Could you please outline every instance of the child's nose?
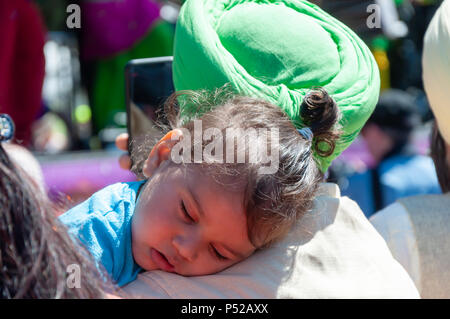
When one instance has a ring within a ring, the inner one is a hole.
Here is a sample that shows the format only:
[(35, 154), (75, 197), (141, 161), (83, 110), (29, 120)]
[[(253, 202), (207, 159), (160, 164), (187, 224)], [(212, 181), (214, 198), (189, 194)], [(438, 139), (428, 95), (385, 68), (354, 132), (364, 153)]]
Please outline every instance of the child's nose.
[(201, 242), (201, 237), (196, 234), (190, 234), (183, 236), (175, 236), (173, 240), (173, 244), (177, 251), (180, 256), (190, 262), (193, 262), (197, 257), (200, 248)]

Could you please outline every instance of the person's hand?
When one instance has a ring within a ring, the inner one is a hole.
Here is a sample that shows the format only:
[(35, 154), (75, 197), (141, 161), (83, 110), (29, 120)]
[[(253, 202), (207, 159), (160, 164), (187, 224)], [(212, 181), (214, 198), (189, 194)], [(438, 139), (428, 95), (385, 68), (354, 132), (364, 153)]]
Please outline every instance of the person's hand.
[(126, 170), (130, 170), (131, 166), (131, 159), (128, 153), (128, 142), (129, 137), (128, 133), (122, 133), (116, 137), (115, 143), (118, 149), (122, 150), (127, 152), (126, 154), (122, 154), (119, 159), (119, 164), (121, 168)]

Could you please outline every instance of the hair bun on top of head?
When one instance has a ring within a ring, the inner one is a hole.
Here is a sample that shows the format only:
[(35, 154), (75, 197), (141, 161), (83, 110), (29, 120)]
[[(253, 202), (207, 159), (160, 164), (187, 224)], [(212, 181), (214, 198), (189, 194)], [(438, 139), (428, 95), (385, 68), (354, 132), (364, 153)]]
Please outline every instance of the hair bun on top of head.
[(11, 117), (7, 114), (0, 114), (0, 142), (4, 142), (9, 140), (13, 138), (15, 128), (14, 123)]
[(300, 117), (305, 125), (309, 128), (312, 133), (312, 137), (308, 139), (313, 141), (312, 146), (317, 155), (321, 157), (327, 157), (334, 153), (336, 142), (339, 138), (341, 133), (336, 127), (340, 117), (339, 109), (333, 98), (329, 95), (325, 89), (321, 88), (316, 88), (307, 93), (302, 102), (300, 108)]

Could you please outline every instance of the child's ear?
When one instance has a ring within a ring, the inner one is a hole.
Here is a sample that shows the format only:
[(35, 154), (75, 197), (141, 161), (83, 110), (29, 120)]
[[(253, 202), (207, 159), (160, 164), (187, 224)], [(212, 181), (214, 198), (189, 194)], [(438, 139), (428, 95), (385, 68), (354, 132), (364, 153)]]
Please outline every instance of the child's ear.
[(145, 162), (143, 168), (143, 173), (147, 178), (153, 175), (154, 171), (166, 160), (169, 159), (173, 146), (175, 145), (182, 139), (183, 135), (182, 131), (178, 129), (174, 129), (167, 133), (153, 148), (149, 156)]

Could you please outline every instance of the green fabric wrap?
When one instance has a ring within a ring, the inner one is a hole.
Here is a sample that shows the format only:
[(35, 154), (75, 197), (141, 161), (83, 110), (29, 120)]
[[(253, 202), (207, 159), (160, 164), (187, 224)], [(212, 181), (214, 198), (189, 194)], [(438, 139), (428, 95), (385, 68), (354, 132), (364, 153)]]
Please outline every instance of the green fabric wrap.
[(323, 158), (315, 154), (321, 169), (324, 173), (333, 160), (353, 141), (372, 112), (378, 100), (380, 84), (378, 68), (371, 52), (358, 36), (346, 26), (316, 6), (306, 1), (295, 0), (189, 0), (183, 4), (177, 24), (175, 38), (173, 70), (174, 85), (177, 90), (214, 89), (230, 83), (234, 90), (241, 94), (263, 98), (281, 107), (299, 128), (303, 127), (299, 114), (299, 108), (305, 95), (311, 88), (320, 86), (326, 89), (336, 101), (342, 113), (341, 125), (343, 133), (332, 156)]

